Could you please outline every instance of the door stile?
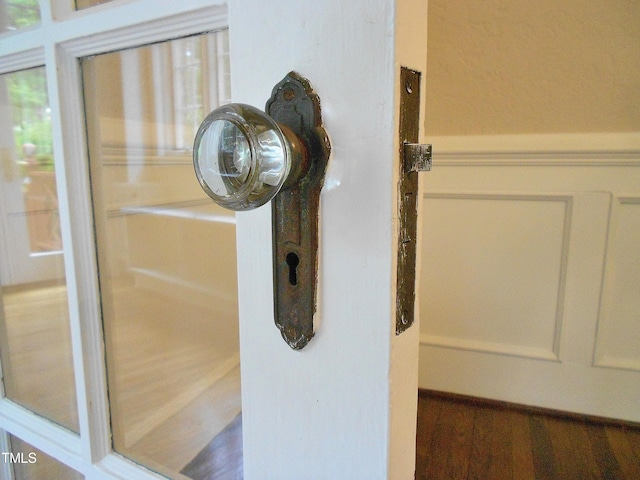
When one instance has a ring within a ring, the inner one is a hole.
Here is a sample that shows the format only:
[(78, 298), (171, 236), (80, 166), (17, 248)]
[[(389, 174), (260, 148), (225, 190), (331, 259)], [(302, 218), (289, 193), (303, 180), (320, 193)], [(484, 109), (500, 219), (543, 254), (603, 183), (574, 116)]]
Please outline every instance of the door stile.
[(245, 471), (245, 479), (334, 478), (401, 479), (413, 477), (414, 430), (407, 426), (414, 422), (417, 393), (417, 327), (395, 338), (394, 220), (397, 191), (393, 176), (398, 163), (395, 90), (397, 81), (396, 31), (406, 26), (396, 20), (396, 2), (323, 2), (322, 8), (291, 0), (280, 0), (276, 6), (245, 0), (230, 4), (233, 100), (260, 106), (268, 99), (270, 88), (292, 69), (307, 78), (320, 98), (324, 125), (331, 140), (332, 152), (321, 198), (318, 306), (319, 320), (313, 341), (301, 351), (292, 351), (281, 339), (274, 322), (272, 306), (271, 227), (269, 209), (238, 213), (237, 222)]
[(83, 99), (79, 61), (62, 47), (51, 47), (51, 57), (47, 64), (47, 73), (51, 76), (50, 95), (56, 101), (52, 103), (54, 138), (62, 141), (54, 144), (57, 178), (60, 191), (60, 214), (67, 276), (67, 290), (71, 327), (71, 337), (76, 385), (76, 393), (83, 455), (86, 461), (93, 462), (100, 460), (110, 452), (108, 406), (98, 277), (94, 239), (94, 225), (89, 183)]
[[(414, 325), (399, 335), (391, 335), (390, 377), (393, 381), (390, 386), (389, 453), (389, 463), (388, 472), (389, 478), (412, 478), (415, 471), (415, 451), (420, 322), (419, 319), (418, 300), (417, 295), (414, 301)], [(417, 93), (420, 99), (419, 116), (419, 143), (428, 143), (424, 136), (424, 124), (426, 117), (425, 97), (427, 56), (427, 1), (396, 0), (395, 56), (395, 79), (394, 96), (395, 112), (394, 153), (401, 150), (399, 131), (400, 121), (400, 98), (402, 89), (406, 89), (401, 80), (401, 68), (405, 67), (420, 72), (420, 84)], [(414, 292), (418, 292), (419, 267), (420, 263), (420, 247), (417, 251)], [(398, 171), (399, 155), (394, 155), (394, 190), (399, 184)], [(397, 292), (395, 284), (391, 291), (393, 303), (392, 318), (396, 315), (395, 309)], [(418, 227), (416, 231), (421, 232), (420, 218), (421, 200), (418, 196)], [(394, 213), (398, 211), (398, 196), (395, 190), (393, 197)], [(399, 221), (397, 213), (394, 217), (394, 231), (397, 231)], [(393, 272), (397, 267), (397, 256), (393, 255)], [(394, 251), (398, 251), (397, 236), (394, 245)], [(415, 242), (420, 246), (420, 237)], [(395, 331), (395, 320), (391, 326)], [(408, 444), (414, 448), (407, 448)]]

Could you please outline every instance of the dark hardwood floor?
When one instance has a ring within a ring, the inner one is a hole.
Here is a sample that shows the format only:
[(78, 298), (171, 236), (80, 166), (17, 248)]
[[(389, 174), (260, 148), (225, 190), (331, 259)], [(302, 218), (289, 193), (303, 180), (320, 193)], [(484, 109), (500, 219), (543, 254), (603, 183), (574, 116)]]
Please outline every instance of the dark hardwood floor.
[(506, 405), (421, 391), (418, 408), (416, 480), (442, 480), (475, 479), (498, 480), (506, 479), (521, 480), (569, 480), (602, 479), (633, 480), (640, 479), (640, 427), (599, 422), (584, 418), (563, 416)]
[(180, 473), (194, 480), (243, 480), (242, 445), (242, 417), (240, 413), (232, 422), (209, 443), (194, 459), (189, 462)]
[[(416, 480), (578, 480), (593, 479), (616, 480), (640, 480), (640, 426), (602, 422), (575, 416), (570, 417), (508, 405), (426, 391), (421, 391), (419, 395), (417, 422)], [(242, 480), (242, 467), (241, 416), (238, 417), (184, 468), (182, 473), (195, 480)]]

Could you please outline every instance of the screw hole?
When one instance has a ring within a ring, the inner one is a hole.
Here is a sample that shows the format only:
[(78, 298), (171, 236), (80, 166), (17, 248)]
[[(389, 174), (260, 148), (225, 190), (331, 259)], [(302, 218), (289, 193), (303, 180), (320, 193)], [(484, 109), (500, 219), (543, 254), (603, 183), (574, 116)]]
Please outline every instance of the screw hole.
[(411, 81), (407, 80), (405, 84), (405, 89), (408, 94), (411, 94), (413, 91), (413, 87)]
[(295, 97), (295, 93), (293, 89), (291, 88), (286, 88), (283, 92), (283, 98), (287, 101), (292, 101)]

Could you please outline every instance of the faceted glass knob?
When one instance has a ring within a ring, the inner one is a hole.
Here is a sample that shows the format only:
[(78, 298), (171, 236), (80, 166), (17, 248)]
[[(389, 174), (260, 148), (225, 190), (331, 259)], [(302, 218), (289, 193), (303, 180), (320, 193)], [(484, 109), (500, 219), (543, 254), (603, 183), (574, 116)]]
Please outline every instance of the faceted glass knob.
[(291, 147), (282, 130), (274, 120), (257, 108), (243, 104), (229, 104), (213, 110), (201, 124), (195, 137), (193, 153), (194, 166), (197, 178), (204, 191), (218, 204), (231, 210), (251, 210), (268, 202), (278, 193), (284, 184), (291, 169)]

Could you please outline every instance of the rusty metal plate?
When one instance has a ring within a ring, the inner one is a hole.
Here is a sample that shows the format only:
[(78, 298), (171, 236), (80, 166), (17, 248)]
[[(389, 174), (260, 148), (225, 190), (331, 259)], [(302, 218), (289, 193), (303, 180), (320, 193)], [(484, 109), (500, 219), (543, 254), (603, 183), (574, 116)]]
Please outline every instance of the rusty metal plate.
[(294, 349), (302, 349), (314, 337), (313, 320), (316, 310), (316, 299), (318, 268), (318, 221), (320, 194), (324, 180), (330, 149), (328, 137), (322, 125), (319, 100), (307, 79), (291, 71), (274, 89), (265, 110), (275, 121), (290, 128), (302, 142), (307, 154), (307, 161), (297, 176), (297, 181), (287, 183), (281, 192), (273, 199), (272, 208), (274, 289), (274, 304), (275, 322), (287, 344)]
[(418, 171), (426, 168), (422, 162), (423, 168), (415, 167), (416, 161), (406, 157), (413, 152), (405, 148), (405, 144), (414, 144), (418, 141), (419, 129), (420, 94), (420, 73), (401, 66), (400, 81), (400, 90), (399, 138), (400, 152), (398, 194), (398, 250), (397, 259), (396, 334), (399, 335), (413, 325), (415, 314), (416, 254), (417, 244), (417, 213), (418, 191)]

